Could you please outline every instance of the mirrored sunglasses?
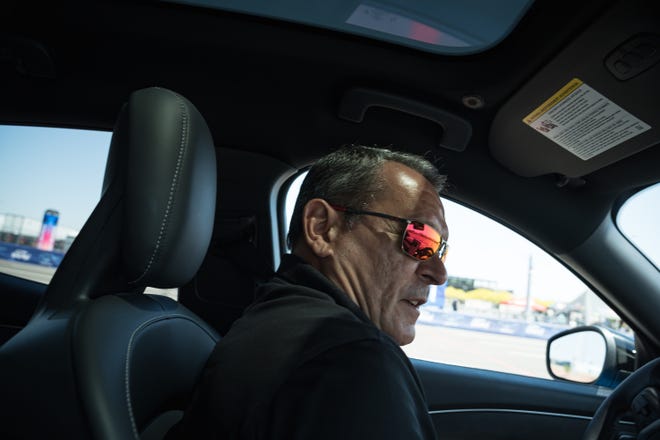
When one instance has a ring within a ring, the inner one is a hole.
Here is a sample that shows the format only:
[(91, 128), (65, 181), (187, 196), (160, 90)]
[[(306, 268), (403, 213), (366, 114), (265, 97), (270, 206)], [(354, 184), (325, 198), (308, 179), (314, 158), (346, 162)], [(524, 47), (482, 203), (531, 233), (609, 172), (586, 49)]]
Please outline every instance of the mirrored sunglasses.
[(418, 221), (394, 216), (378, 212), (359, 210), (355, 210), (341, 206), (335, 205), (331, 205), (335, 210), (349, 214), (356, 215), (367, 215), (379, 217), (400, 222), (405, 224), (405, 228), (402, 234), (401, 249), (405, 254), (413, 258), (421, 261), (425, 261), (437, 254), (443, 263), (446, 261), (448, 249), (448, 243), (436, 229), (425, 223)]

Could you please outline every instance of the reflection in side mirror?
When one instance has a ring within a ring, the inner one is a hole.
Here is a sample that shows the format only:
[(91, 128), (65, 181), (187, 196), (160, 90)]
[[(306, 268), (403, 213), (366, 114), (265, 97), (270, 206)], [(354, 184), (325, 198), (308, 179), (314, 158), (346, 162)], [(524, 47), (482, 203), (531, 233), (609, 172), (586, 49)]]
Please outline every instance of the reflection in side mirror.
[(613, 388), (635, 370), (636, 358), (635, 342), (632, 336), (598, 325), (593, 326), (582, 326), (560, 332), (549, 338), (546, 353), (546, 364), (549, 374), (554, 378), (579, 383), (588, 383), (609, 388)]
[(586, 383), (594, 383), (602, 373), (606, 358), (606, 341), (602, 334), (593, 330), (585, 330), (577, 332), (565, 334), (549, 342), (548, 351), (548, 363), (551, 374), (555, 377), (575, 382)]

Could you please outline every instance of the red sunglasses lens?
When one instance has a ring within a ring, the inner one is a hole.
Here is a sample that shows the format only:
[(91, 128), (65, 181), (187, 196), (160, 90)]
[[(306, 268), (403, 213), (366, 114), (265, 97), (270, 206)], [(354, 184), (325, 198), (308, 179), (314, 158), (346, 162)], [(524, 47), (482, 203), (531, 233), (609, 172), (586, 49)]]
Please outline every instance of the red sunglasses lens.
[(426, 260), (433, 256), (438, 250), (442, 241), (441, 235), (433, 228), (425, 224), (417, 222), (410, 222), (407, 226), (403, 236), (402, 247), (407, 254), (419, 260)]

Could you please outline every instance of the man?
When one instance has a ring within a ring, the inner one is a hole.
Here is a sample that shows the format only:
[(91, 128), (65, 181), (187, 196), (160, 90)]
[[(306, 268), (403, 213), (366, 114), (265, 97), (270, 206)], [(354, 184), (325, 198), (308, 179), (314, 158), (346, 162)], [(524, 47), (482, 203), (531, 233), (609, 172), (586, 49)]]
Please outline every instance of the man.
[(286, 255), (274, 279), (260, 287), (257, 300), (233, 326), (211, 355), (190, 411), (185, 415), (182, 427), (187, 436), (235, 439), (435, 439), (421, 387), (412, 365), (399, 347), (413, 341), (420, 306), (426, 302), (430, 285), (444, 283), (447, 278), (444, 261), (448, 231), (439, 194), (445, 182), (431, 163), (417, 156), (375, 148), (351, 146), (324, 157), (311, 168), (303, 184), (293, 213), (289, 238), (293, 255)]

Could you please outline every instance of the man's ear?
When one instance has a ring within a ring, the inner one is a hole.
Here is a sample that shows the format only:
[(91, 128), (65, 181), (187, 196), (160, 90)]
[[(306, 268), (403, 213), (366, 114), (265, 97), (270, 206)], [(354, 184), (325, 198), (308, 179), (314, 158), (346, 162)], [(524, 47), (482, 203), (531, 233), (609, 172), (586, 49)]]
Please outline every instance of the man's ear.
[(336, 211), (323, 199), (316, 198), (308, 201), (303, 210), (302, 223), (305, 242), (311, 251), (319, 258), (324, 258), (334, 254), (334, 244), (338, 229), (340, 219)]

